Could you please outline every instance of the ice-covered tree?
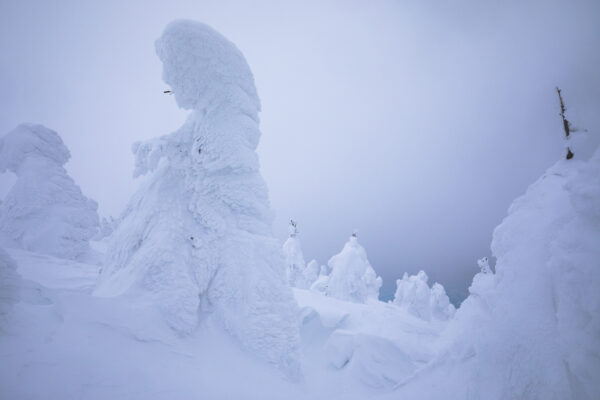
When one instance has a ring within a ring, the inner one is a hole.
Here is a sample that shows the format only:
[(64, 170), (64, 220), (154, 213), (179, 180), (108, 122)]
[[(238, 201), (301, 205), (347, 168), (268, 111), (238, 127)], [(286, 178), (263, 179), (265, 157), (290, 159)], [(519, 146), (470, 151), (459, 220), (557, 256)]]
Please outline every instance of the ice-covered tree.
[(328, 264), (331, 270), (326, 291), (327, 296), (335, 297), (344, 300), (356, 302), (365, 302), (369, 300), (377, 300), (379, 296), (379, 290), (382, 284), (382, 277), (377, 277), (375, 272), (368, 261), (366, 251), (358, 242), (356, 231), (349, 239), (340, 253), (334, 256), (329, 260)]
[(303, 275), (306, 266), (298, 234), (297, 224), (294, 220), (290, 220), (288, 229), (289, 231), (289, 236), (283, 245), (282, 250), (285, 258), (286, 272), (286, 278), (289, 285), (293, 287), (303, 288), (307, 288), (308, 284)]
[(487, 257), (484, 257), (476, 261), (481, 271), (481, 273), (486, 274), (490, 274), (492, 273), (491, 269), (489, 265), (489, 262)]
[(455, 308), (450, 302), (442, 285), (436, 282), (431, 288), (428, 285), (428, 276), (424, 271), (420, 271), (415, 275), (409, 275), (404, 273), (403, 278), (396, 281), (397, 287), (394, 298), (393, 303), (418, 317), (426, 320), (430, 320), (432, 316), (439, 319), (446, 319), (454, 314)]
[(97, 203), (84, 196), (79, 188), (63, 167), (70, 157), (69, 151), (57, 133), (41, 125), (33, 124), (22, 124), (0, 139), (0, 173), (10, 171), (16, 174), (17, 180), (0, 206), (0, 236), (6, 246), (23, 248), (32, 251), (70, 259), (80, 258), (89, 251), (89, 241), (98, 229)]
[(290, 289), (285, 285), (283, 261), (280, 246), (271, 231), (273, 216), (269, 204), (266, 185), (261, 177), (256, 149), (260, 137), (258, 113), (260, 105), (251, 71), (242, 53), (229, 41), (207, 25), (193, 21), (181, 20), (170, 23), (156, 43), (156, 51), (163, 64), (163, 79), (170, 86), (179, 107), (192, 111), (184, 125), (173, 133), (132, 146), (136, 159), (135, 175), (149, 175), (131, 201), (110, 241), (109, 252), (111, 258), (103, 272), (95, 294), (113, 296), (127, 293), (146, 297), (161, 310), (165, 321), (181, 335), (193, 331), (204, 318), (216, 321), (247, 348), (292, 375), (298, 374), (297, 352), (299, 341), (295, 302)]
[(600, 399), (600, 365), (598, 356), (600, 352), (600, 267), (600, 150), (587, 162), (583, 157), (559, 161), (527, 189), (526, 193), (513, 202), (506, 217), (494, 231), (491, 249), (496, 259), (495, 274), (479, 273), (474, 277), (469, 296), (461, 305), (446, 331), (445, 342), (452, 343), (430, 366), (431, 376), (412, 383), (415, 393), (428, 388), (431, 398), (440, 398), (451, 392), (458, 398), (499, 399)]

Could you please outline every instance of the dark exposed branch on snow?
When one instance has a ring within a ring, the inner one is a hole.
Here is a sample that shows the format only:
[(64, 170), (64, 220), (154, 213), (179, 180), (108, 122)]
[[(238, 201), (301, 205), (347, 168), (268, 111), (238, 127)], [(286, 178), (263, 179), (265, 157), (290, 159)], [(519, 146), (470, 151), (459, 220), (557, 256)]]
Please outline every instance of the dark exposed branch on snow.
[[(570, 137), (571, 130), (571, 126), (570, 122), (566, 119), (565, 115), (566, 107), (565, 107), (560, 88), (556, 87), (560, 103), (561, 110), (560, 115), (563, 121), (563, 126), (565, 134), (567, 141)], [(567, 146), (567, 153), (566, 158), (567, 160), (572, 159), (574, 155), (569, 146)]]

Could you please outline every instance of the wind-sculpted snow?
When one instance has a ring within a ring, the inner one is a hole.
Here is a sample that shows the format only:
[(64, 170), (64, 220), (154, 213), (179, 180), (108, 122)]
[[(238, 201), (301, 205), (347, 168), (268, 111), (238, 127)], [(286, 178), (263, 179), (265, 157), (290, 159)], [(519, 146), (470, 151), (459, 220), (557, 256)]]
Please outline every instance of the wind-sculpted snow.
[(0, 236), (5, 245), (12, 247), (20, 247), (28, 250), (70, 259), (82, 258), (89, 250), (89, 239), (96, 234), (98, 226), (97, 204), (83, 195), (80, 189), (68, 175), (63, 166), (71, 156), (57, 133), (40, 125), (23, 123), (0, 139), (0, 172), (12, 171), (18, 178), (0, 207)]
[(399, 391), (405, 395), (428, 393), (424, 398), (433, 399), (452, 393), (455, 398), (503, 399), (595, 399), (600, 398), (600, 269), (600, 157), (598, 150), (591, 160), (563, 160), (552, 167), (519, 198), (513, 202), (505, 219), (495, 230), (491, 250), (497, 259), (495, 276), (483, 265), (482, 272), (475, 276), (469, 296), (463, 303), (448, 327), (447, 348), (433, 363)]
[(428, 285), (428, 276), (424, 271), (420, 271), (417, 275), (408, 276), (406, 272), (402, 279), (396, 281), (397, 287), (393, 303), (398, 306), (405, 309), (412, 314), (420, 318), (427, 320), (432, 318), (447, 319), (454, 315), (455, 309), (449, 300), (442, 285), (436, 283), (430, 288)]
[(376, 276), (375, 272), (368, 261), (366, 251), (358, 242), (357, 237), (353, 235), (345, 245), (342, 251), (330, 259), (328, 264), (331, 269), (331, 273), (328, 280), (326, 292), (328, 296), (335, 297), (342, 300), (358, 302), (365, 302), (368, 300), (377, 300), (379, 295), (379, 290), (382, 284), (381, 278)]
[(135, 175), (149, 174), (129, 205), (110, 240), (108, 265), (103, 270), (96, 295), (113, 296), (126, 293), (147, 298), (159, 307), (165, 320), (173, 329), (182, 334), (190, 333), (206, 318), (216, 320), (248, 349), (278, 366), (292, 377), (300, 374), (297, 353), (299, 340), (294, 299), (284, 280), (284, 263), (278, 243), (271, 235), (272, 214), (269, 205), (266, 185), (260, 176), (258, 158), (255, 151), (259, 141), (258, 114), (260, 107), (251, 72), (243, 56), (233, 44), (207, 25), (191, 21), (175, 21), (167, 26), (162, 36), (156, 43), (156, 51), (163, 64), (163, 80), (170, 85), (179, 106), (193, 111), (183, 126), (174, 133), (133, 145), (136, 160)]

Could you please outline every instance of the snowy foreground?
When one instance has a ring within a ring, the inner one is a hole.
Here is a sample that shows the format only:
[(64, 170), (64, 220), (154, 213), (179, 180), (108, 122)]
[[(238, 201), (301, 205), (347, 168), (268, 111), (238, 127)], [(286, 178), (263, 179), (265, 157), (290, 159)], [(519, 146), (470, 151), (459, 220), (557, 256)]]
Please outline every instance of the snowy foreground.
[(384, 393), (430, 360), (435, 353), (435, 342), (444, 324), (426, 322), (386, 303), (359, 304), (337, 300), (305, 290), (295, 289), (301, 327), (304, 379), (294, 383), (275, 369), (244, 351), (219, 327), (209, 323), (203, 325), (191, 336), (181, 337), (166, 325), (151, 305), (125, 298), (108, 299), (91, 295), (98, 277), (99, 266), (10, 249), (9, 254), (19, 267), (18, 271), (22, 278), (20, 301), (12, 306), (12, 312), (4, 324), (0, 345), (1, 368), (0, 385), (4, 398), (68, 399), (72, 398), (103, 399), (282, 398), (361, 398), (376, 393)]
[(290, 236), (282, 246), (270, 233), (273, 218), (255, 150), (259, 141), (258, 115), (260, 104), (249, 66), (238, 48), (210, 27), (189, 20), (170, 23), (155, 46), (163, 65), (163, 79), (173, 90), (177, 105), (191, 111), (187, 120), (176, 132), (133, 145), (136, 176), (143, 176), (139, 189), (119, 218), (99, 223), (96, 202), (85, 197), (63, 167), (71, 155), (57, 133), (40, 125), (24, 124), (0, 138), (0, 173), (11, 171), (17, 180), (0, 205), (0, 399), (483, 399), (600, 399), (600, 150), (589, 159), (560, 160), (511, 205), (506, 218), (494, 231), (491, 250), (497, 261), (493, 272), (485, 257), (478, 262), (482, 271), (474, 276), (468, 297), (456, 310), (440, 284), (429, 282), (425, 272), (399, 278), (393, 302), (378, 301), (381, 282), (355, 232), (326, 265), (304, 260), (296, 223), (290, 220)]

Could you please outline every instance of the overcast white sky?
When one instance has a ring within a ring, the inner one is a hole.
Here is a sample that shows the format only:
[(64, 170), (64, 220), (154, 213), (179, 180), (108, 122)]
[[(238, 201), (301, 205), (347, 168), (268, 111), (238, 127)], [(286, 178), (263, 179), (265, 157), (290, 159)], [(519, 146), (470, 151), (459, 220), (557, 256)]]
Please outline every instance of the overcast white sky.
[(177, 109), (173, 97), (162, 95), (161, 65), (154, 52), (154, 41), (168, 22), (178, 17), (205, 21), (239, 46), (252, 68), (263, 106), (259, 154), (276, 216), (274, 233), (284, 241), (288, 217), (298, 220), (305, 256), (324, 262), (340, 250), (353, 228), (358, 228), (372, 265), (384, 279), (384, 297), (393, 294), (395, 279), (423, 268), (433, 280), (441, 281), (454, 298), (465, 292), (476, 267), (475, 259), (489, 254), (493, 228), (501, 221), (511, 201), (564, 153), (555, 85), (562, 86), (573, 123), (600, 136), (600, 2), (596, 1), (270, 1), (0, 1), (0, 132), (5, 133), (23, 121), (42, 123), (58, 132), (73, 153), (67, 168), (86, 195), (99, 201), (101, 215), (118, 215), (137, 186), (132, 175), (131, 142), (172, 132), (183, 123), (186, 113)]

